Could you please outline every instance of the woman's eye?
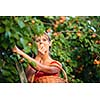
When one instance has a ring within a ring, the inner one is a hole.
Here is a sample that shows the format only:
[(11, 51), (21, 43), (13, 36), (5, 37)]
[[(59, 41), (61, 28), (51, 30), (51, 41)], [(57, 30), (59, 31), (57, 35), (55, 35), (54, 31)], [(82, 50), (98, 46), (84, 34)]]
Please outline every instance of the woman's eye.
[(43, 39), (43, 41), (46, 41), (46, 39)]
[(40, 39), (37, 39), (36, 42), (40, 42)]

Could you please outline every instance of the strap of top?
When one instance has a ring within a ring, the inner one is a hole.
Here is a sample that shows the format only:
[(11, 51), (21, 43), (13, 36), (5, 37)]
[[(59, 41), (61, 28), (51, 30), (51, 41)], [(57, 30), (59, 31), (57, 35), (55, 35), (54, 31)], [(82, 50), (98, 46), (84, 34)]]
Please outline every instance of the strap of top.
[(59, 65), (60, 66), (61, 66), (57, 61), (53, 61), (49, 64), (54, 64), (55, 63)]

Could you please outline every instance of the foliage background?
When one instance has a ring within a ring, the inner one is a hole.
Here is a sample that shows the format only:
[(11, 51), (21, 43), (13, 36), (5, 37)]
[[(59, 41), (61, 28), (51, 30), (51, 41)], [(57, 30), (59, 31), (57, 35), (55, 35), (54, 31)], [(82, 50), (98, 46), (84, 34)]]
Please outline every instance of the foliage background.
[[(34, 41), (34, 35), (38, 35), (42, 34), (46, 30), (50, 36), (52, 41), (52, 45), (51, 50), (50, 48), (52, 58), (53, 58), (61, 62), (68, 76), (69, 82), (73, 83), (84, 82), (82, 83), (95, 82), (100, 82), (100, 31), (100, 17), (98, 16), (47, 16), (0, 16), (0, 82), (4, 82), (4, 83), (8, 82), (17, 83), (22, 82), (19, 73), (23, 74), (22, 72), (18, 71), (18, 69), (22, 70), (26, 68), (28, 63), (26, 59), (24, 59), (20, 56), (13, 53), (12, 52), (12, 48), (13, 48), (15, 44), (26, 53), (32, 57), (34, 57), (37, 53), (37, 47)], [(61, 75), (63, 77), (62, 72)]]

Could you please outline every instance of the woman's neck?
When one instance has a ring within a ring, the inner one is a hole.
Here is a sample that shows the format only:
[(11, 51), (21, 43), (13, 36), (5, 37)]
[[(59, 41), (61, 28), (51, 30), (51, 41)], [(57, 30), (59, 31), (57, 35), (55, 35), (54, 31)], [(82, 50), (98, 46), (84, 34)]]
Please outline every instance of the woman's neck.
[(44, 62), (46, 59), (50, 59), (49, 53), (47, 51), (45, 54), (41, 54), (39, 51), (36, 57), (41, 58)]

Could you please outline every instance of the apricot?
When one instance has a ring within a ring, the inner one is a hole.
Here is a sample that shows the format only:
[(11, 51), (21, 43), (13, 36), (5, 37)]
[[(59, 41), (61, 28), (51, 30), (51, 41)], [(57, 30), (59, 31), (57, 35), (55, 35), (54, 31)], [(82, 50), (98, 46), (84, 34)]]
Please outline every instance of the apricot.
[(31, 21), (33, 25), (35, 22), (34, 20)]
[(28, 43), (28, 46), (32, 46), (32, 43)]
[(98, 35), (94, 33), (95, 34), (92, 34), (93, 39), (94, 38)]
[(82, 33), (78, 32), (76, 33), (78, 37), (81, 37), (81, 34)]

